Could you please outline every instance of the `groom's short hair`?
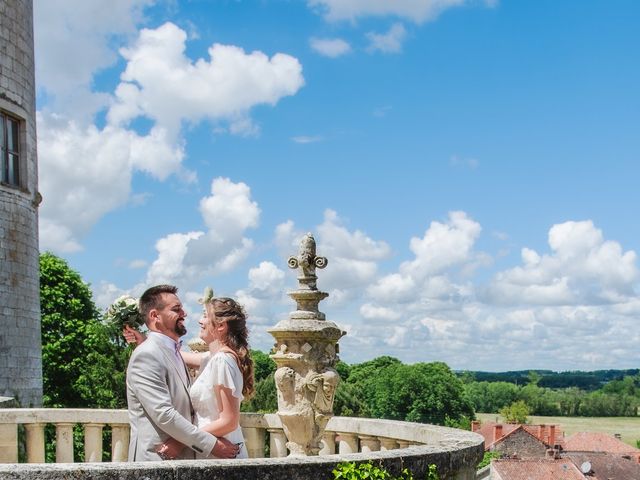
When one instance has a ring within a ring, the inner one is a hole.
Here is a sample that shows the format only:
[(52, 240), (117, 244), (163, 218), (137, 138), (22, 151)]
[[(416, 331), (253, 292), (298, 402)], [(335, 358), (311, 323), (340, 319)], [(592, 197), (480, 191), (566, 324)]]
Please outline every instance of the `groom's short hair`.
[(149, 312), (153, 309), (161, 309), (165, 306), (162, 301), (162, 294), (167, 293), (177, 295), (178, 287), (171, 285), (164, 284), (154, 286), (146, 290), (139, 299), (139, 311), (146, 324)]

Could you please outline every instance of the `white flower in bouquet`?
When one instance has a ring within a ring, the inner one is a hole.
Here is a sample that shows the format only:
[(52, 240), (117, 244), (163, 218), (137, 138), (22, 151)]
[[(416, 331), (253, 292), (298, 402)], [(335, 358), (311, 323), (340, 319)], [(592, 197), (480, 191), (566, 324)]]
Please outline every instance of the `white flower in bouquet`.
[(140, 331), (140, 327), (144, 324), (144, 320), (141, 315), (139, 309), (138, 300), (128, 295), (123, 295), (115, 300), (105, 313), (105, 320), (117, 330), (121, 331), (124, 327), (126, 325), (136, 330)]

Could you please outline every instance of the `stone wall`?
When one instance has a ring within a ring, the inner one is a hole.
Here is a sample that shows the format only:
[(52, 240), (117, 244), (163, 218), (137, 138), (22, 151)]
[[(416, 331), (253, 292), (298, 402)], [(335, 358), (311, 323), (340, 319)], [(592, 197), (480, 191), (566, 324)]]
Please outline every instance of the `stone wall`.
[(22, 406), (40, 406), (42, 401), (42, 378), (39, 290), (38, 207), (41, 198), (37, 188), (37, 174), (33, 23), (33, 9), (32, 0), (0, 0), (0, 109), (4, 114), (20, 120), (20, 150), (19, 185), (0, 184), (0, 396), (15, 397)]
[(547, 448), (544, 443), (523, 429), (518, 429), (505, 437), (494, 445), (491, 450), (507, 456), (523, 458), (545, 458)]
[(397, 477), (405, 467), (411, 471), (416, 479), (424, 479), (431, 463), (437, 466), (441, 480), (475, 480), (475, 468), (482, 455), (481, 443), (452, 452), (444, 452), (430, 446), (416, 446), (400, 450), (341, 455), (227, 460), (208, 460), (159, 462), (51, 464), (26, 464), (0, 465), (0, 478), (8, 480), (54, 480), (62, 478), (77, 480), (167, 480), (281, 480), (329, 480), (333, 478), (332, 470), (341, 462), (371, 462), (385, 469)]

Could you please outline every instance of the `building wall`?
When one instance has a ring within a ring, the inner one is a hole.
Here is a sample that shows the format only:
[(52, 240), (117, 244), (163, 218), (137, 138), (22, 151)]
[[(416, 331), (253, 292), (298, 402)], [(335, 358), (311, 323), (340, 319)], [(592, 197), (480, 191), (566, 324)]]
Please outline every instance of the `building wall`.
[(522, 458), (545, 458), (547, 447), (539, 440), (524, 430), (520, 429), (503, 438), (503, 440), (495, 444), (491, 450), (497, 452), (499, 452), (506, 456)]
[(0, 184), (0, 396), (15, 397), (22, 406), (39, 406), (42, 402), (42, 370), (39, 291), (38, 206), (41, 198), (37, 188), (37, 172), (33, 24), (33, 0), (0, 0), (0, 111), (20, 120), (20, 181), (18, 186)]

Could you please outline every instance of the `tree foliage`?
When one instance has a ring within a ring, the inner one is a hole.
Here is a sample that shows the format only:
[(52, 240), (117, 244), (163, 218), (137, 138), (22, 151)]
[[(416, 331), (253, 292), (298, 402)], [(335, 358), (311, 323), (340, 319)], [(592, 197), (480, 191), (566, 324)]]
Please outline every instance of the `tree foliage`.
[(385, 356), (357, 365), (352, 366), (346, 383), (353, 386), (352, 394), (365, 405), (360, 409), (363, 414), (376, 418), (382, 418), (438, 424), (443, 425), (449, 421), (458, 421), (464, 417), (473, 418), (474, 414), (473, 406), (468, 399), (461, 382), (445, 363), (437, 362), (406, 365), (394, 358)]
[(503, 407), (499, 412), (507, 423), (522, 424), (527, 423), (528, 416), (530, 411), (528, 405), (524, 401), (520, 400), (508, 406)]
[(503, 408), (519, 400), (525, 401), (532, 415), (567, 416), (586, 416), (590, 417), (601, 416), (637, 416), (640, 405), (640, 377), (636, 372), (610, 381), (597, 390), (589, 391), (577, 387), (557, 388), (550, 388), (538, 386), (545, 380), (534, 379), (526, 385), (520, 386), (506, 382), (472, 382), (465, 384), (465, 389), (477, 412), (497, 413)]
[(40, 255), (40, 291), (42, 322), (43, 404), (47, 407), (92, 408), (122, 408), (126, 406), (125, 387), (125, 373), (128, 351), (119, 332), (111, 332), (101, 321), (101, 315), (94, 304), (89, 286), (83, 281), (78, 273), (71, 269), (65, 261), (49, 252)]

